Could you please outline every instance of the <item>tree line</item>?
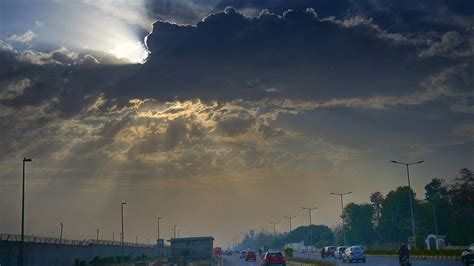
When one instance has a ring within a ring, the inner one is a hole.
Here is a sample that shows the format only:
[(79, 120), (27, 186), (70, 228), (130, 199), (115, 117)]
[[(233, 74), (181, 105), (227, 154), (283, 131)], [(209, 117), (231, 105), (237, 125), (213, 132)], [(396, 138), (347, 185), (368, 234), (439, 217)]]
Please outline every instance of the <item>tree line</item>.
[[(373, 192), (366, 203), (350, 203), (345, 206), (342, 216), (345, 222), (346, 239), (348, 244), (378, 245), (393, 244), (406, 241), (412, 234), (410, 204), (410, 197), (412, 198), (418, 247), (424, 247), (423, 240), (430, 234), (437, 234), (445, 236), (446, 242), (451, 245), (468, 245), (474, 242), (474, 175), (471, 170), (464, 168), (459, 171), (459, 176), (449, 182), (442, 178), (433, 178), (425, 187), (425, 200), (417, 199), (415, 193), (406, 186), (399, 187), (384, 195), (380, 192)], [(304, 241), (305, 245), (312, 245), (318, 247), (335, 244), (340, 245), (344, 244), (342, 227), (331, 229), (324, 225), (313, 225), (309, 226), (301, 226), (288, 233), (273, 235), (251, 230), (246, 235), (238, 247), (257, 249), (263, 246), (281, 248), (287, 243), (292, 243)]]

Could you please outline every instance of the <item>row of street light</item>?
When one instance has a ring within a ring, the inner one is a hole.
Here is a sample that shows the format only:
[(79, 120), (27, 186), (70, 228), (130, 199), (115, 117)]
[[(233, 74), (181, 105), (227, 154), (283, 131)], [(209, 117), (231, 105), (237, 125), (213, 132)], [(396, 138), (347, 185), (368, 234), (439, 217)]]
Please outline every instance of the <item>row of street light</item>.
[[(414, 246), (416, 249), (416, 240), (415, 221), (413, 209), (413, 205), (411, 191), (411, 186), (409, 170), (410, 165), (420, 164), (425, 161), (420, 161), (408, 163), (401, 162), (392, 160), (391, 163), (405, 165), (406, 167), (408, 181), (410, 206), (411, 215), (412, 233)], [(341, 214), (344, 243), (347, 246), (346, 232), (344, 214), (344, 206), (343, 197), (352, 193), (353, 192), (337, 193), (331, 192), (330, 194), (335, 196), (339, 196), (341, 201)], [(318, 209), (318, 207), (314, 207), (310, 208), (306, 207), (302, 207), (303, 210), (307, 210), (309, 215), (309, 225), (310, 243), (313, 243), (312, 234), (312, 211)], [(297, 217), (295, 216), (283, 216), (283, 218), (289, 219), (290, 233), (292, 230), (292, 219)], [(276, 236), (276, 225), (281, 222), (276, 222), (270, 221), (269, 223), (273, 225), (274, 237)], [(434, 215), (436, 230), (438, 232), (437, 225), (436, 216), (433, 204), (432, 206)], [(261, 230), (264, 231), (264, 225)]]
[[(25, 164), (28, 162), (32, 162), (32, 158), (23, 158), (23, 164), (22, 187), (22, 203), (21, 226), (21, 240), (19, 252), (18, 265), (23, 266), (24, 264), (24, 236), (25, 210)], [(121, 206), (121, 232), (120, 236), (121, 252), (122, 258), (124, 255), (124, 207), (127, 203), (122, 201)], [(157, 217), (157, 240), (160, 241), (160, 221), (163, 217)], [(179, 237), (181, 230), (176, 230), (179, 225), (174, 225), (174, 231), (173, 238)], [(62, 243), (63, 235), (63, 230), (64, 224), (60, 221), (60, 243)], [(96, 238), (97, 244), (99, 241), (99, 236), (100, 230), (96, 228)], [(112, 239), (115, 243), (115, 232), (112, 232)], [(135, 243), (138, 244), (138, 236), (136, 236)], [(148, 237), (148, 242), (150, 245), (150, 240)]]

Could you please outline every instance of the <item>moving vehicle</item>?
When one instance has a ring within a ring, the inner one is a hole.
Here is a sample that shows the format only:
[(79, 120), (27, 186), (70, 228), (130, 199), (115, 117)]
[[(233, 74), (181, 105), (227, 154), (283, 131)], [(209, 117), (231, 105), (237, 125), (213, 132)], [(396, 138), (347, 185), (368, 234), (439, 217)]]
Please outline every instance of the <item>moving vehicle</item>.
[(245, 261), (256, 261), (257, 257), (255, 252), (253, 251), (247, 251), (245, 258)]
[(334, 252), (334, 258), (337, 259), (342, 259), (344, 252), (347, 247), (345, 246), (340, 246), (336, 247), (336, 248)]
[(220, 247), (215, 247), (214, 250), (214, 256), (220, 257), (222, 254), (222, 248)]
[(243, 259), (247, 256), (246, 255), (247, 251), (245, 250), (240, 252), (240, 257), (238, 258)]
[(286, 260), (282, 253), (279, 251), (269, 251), (264, 254), (262, 265), (268, 266), (266, 265), (272, 265), (276, 266), (277, 265), (282, 266), (286, 266)]
[(366, 262), (366, 257), (364, 249), (363, 250), (362, 246), (352, 246), (347, 248), (346, 248), (344, 252), (343, 257), (342, 259), (343, 263), (348, 262), (359, 261)]
[(463, 265), (464, 266), (474, 265), (474, 243), (472, 244), (471, 244), (469, 248), (462, 252), (461, 257), (461, 261)]
[(328, 246), (324, 247), (321, 251), (321, 257), (323, 258), (330, 257), (334, 257), (335, 247), (333, 246)]

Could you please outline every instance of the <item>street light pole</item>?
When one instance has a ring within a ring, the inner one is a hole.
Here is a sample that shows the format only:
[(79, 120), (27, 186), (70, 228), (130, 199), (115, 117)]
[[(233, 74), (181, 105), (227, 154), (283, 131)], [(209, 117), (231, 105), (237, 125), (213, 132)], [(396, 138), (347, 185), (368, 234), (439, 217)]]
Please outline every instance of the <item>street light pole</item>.
[(412, 196), (412, 192), (410, 179), (409, 170), (409, 166), (415, 164), (420, 164), (424, 162), (425, 161), (421, 161), (409, 163), (405, 163), (392, 160), (391, 162), (395, 164), (399, 164), (404, 165), (406, 166), (407, 174), (409, 189), (409, 195), (410, 205), (411, 215), (412, 231), (414, 247), (416, 248), (416, 237), (415, 224), (413, 207)]
[(343, 224), (343, 229), (344, 245), (347, 246), (346, 233), (345, 225), (344, 212), (343, 196), (353, 193), (351, 192), (348, 192), (344, 193), (330, 193), (330, 194), (338, 196), (340, 196), (341, 200), (341, 217)]
[(126, 205), (126, 202), (122, 202), (121, 205), (121, 231), (122, 229), (121, 236), (121, 250), (122, 260), (124, 256), (124, 213), (124, 205)]
[(96, 229), (97, 233), (96, 238), (96, 244), (99, 244), (99, 229)]
[(33, 160), (29, 158), (23, 158), (23, 166), (22, 185), (22, 211), (21, 230), (21, 243), (20, 247), (19, 256), (18, 265), (23, 266), (23, 260), (24, 242), (24, 213), (25, 193), (25, 164), (26, 162), (30, 162)]
[(174, 225), (174, 238), (176, 238), (176, 229), (178, 225)]
[(279, 222), (270, 222), (268, 223), (273, 224), (274, 230), (274, 237), (276, 237), (276, 224), (279, 224)]
[(157, 241), (159, 241), (160, 237), (160, 220), (163, 218), (161, 217), (157, 217)]
[(435, 224), (435, 228), (437, 237), (438, 239), (439, 234), (438, 229), (437, 218), (434, 204), (431, 204), (433, 212), (434, 220)]
[(310, 224), (309, 222), (310, 239), (310, 245), (314, 244), (313, 243), (312, 234), (312, 211), (318, 209), (318, 207), (309, 208), (303, 207), (302, 208), (302, 209), (307, 210), (309, 214), (309, 220)]
[(283, 217), (289, 219), (289, 230), (290, 228), (289, 232), (293, 231), (292, 230), (292, 219), (297, 217), (295, 216), (285, 216)]
[(63, 229), (63, 224), (64, 223), (60, 222), (60, 245), (62, 243)]

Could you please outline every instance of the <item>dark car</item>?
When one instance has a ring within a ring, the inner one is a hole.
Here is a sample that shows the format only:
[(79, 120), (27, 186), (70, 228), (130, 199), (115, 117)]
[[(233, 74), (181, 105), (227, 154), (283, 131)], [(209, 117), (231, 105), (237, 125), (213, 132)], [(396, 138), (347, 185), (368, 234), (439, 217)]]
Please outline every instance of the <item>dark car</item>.
[(323, 258), (330, 257), (334, 257), (335, 247), (333, 246), (328, 246), (324, 247), (321, 251), (321, 257)]
[(265, 266), (270, 265), (275, 265), (286, 266), (286, 260), (282, 253), (278, 251), (268, 251), (270, 252), (266, 252), (263, 258), (262, 266), (263, 265)]
[(471, 244), (470, 247), (463, 252), (462, 251), (461, 257), (461, 261), (464, 266), (474, 265), (474, 244)]

